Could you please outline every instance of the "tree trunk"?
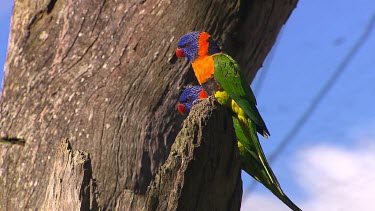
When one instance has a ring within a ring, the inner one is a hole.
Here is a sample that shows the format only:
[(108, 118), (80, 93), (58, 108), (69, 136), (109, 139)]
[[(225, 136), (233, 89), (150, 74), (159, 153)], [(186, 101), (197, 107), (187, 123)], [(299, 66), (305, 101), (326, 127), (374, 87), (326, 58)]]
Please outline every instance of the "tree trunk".
[[(233, 55), (249, 78), (253, 78), (273, 44), (280, 29), (296, 5), (297, 0), (211, 1), (165, 1), (145, 0), (141, 1), (33, 0), (17, 0), (14, 7), (1, 103), (0, 184), (0, 210), (18, 210), (44, 208), (61, 207), (52, 195), (58, 188), (78, 191), (77, 196), (85, 196), (72, 202), (84, 209), (141, 209), (152, 210), (202, 208), (221, 205), (220, 209), (239, 209), (241, 195), (238, 162), (236, 156), (234, 135), (229, 123), (225, 120), (228, 114), (223, 109), (217, 109), (211, 98), (208, 105), (213, 111), (201, 109), (207, 113), (199, 113), (187, 120), (179, 135), (182, 119), (176, 112), (176, 105), (180, 91), (184, 85), (195, 81), (187, 61), (175, 61), (173, 56), (178, 38), (189, 31), (202, 30), (210, 32), (229, 54)], [(71, 163), (70, 147), (65, 147), (66, 152), (61, 152), (60, 140), (70, 140), (72, 148), (89, 153), (81, 158), (85, 164)], [(57, 175), (75, 175), (75, 179), (59, 184)], [(83, 169), (77, 172), (57, 168), (62, 164), (69, 163), (69, 169)], [(222, 202), (202, 201), (204, 197)], [(225, 150), (222, 146), (231, 147)], [(224, 169), (231, 171), (225, 174)], [(221, 133), (218, 129), (229, 133)], [(189, 121), (195, 119), (195, 124)]]
[(92, 171), (91, 160), (88, 153), (76, 150), (72, 150), (70, 143), (67, 139), (62, 141), (61, 145), (56, 154), (55, 160), (47, 188), (44, 202), (41, 207), (41, 210), (51, 211), (64, 210), (98, 210), (98, 194), (96, 191), (96, 183), (92, 176)]

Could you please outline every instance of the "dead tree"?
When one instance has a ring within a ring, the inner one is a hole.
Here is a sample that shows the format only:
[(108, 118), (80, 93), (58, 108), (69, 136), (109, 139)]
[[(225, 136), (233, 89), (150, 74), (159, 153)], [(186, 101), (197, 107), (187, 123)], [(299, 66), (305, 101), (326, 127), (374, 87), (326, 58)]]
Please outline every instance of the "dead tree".
[(212, 99), (201, 102), (200, 110), (196, 109), (181, 128), (182, 118), (176, 114), (176, 105), (181, 87), (195, 80), (187, 61), (174, 61), (173, 56), (178, 38), (189, 31), (202, 30), (210, 32), (228, 54), (233, 55), (249, 78), (253, 78), (273, 44), (280, 29), (296, 6), (297, 0), (254, 0), (164, 1), (144, 0), (140, 1), (104, 0), (26, 0), (15, 1), (2, 95), (0, 129), (1, 134), (0, 153), (0, 210), (51, 209), (114, 210), (189, 210), (198, 209), (239, 210), (242, 192), (234, 133), (227, 112)]

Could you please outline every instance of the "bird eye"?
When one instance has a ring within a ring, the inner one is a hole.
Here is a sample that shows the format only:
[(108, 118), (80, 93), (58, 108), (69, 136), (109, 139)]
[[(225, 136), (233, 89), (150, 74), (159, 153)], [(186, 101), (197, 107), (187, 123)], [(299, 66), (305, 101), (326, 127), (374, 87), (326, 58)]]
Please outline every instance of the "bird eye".
[(191, 98), (187, 98), (186, 101), (189, 102), (191, 101)]
[(190, 47), (190, 43), (186, 43), (183, 47), (184, 48), (186, 48)]

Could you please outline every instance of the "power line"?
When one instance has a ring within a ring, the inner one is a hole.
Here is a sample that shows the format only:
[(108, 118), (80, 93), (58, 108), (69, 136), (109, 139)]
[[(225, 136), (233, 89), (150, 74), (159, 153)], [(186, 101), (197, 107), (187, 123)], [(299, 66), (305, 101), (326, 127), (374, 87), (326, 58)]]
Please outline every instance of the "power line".
[[(351, 62), (356, 54), (363, 45), (367, 40), (375, 24), (375, 11), (369, 21), (362, 34), (354, 45), (340, 63), (336, 69), (327, 81), (313, 99), (310, 104), (297, 121), (292, 128), (286, 135), (279, 144), (273, 154), (272, 153), (268, 160), (270, 164), (275, 160), (276, 160), (283, 150), (285, 150), (286, 146), (291, 143), (291, 142), (306, 123), (309, 118), (319, 105), (322, 100), (330, 90), (337, 81), (344, 71), (349, 63)], [(245, 189), (249, 191), (249, 190), (254, 188), (257, 183), (253, 182)], [(249, 194), (244, 195), (244, 199), (245, 201)]]

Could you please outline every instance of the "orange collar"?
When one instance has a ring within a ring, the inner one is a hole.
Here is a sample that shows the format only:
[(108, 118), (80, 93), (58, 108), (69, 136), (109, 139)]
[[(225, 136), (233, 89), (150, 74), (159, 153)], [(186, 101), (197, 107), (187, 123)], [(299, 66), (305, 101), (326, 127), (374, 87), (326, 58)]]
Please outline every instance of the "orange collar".
[(199, 37), (198, 42), (198, 58), (201, 57), (207, 56), (207, 55), (209, 48), (209, 44), (208, 40), (210, 37), (210, 35), (206, 32), (202, 32)]
[(192, 64), (193, 69), (196, 77), (200, 85), (206, 82), (209, 78), (213, 78), (214, 70), (214, 63), (213, 56), (211, 55), (209, 56), (205, 56), (201, 57), (201, 56), (196, 59)]

